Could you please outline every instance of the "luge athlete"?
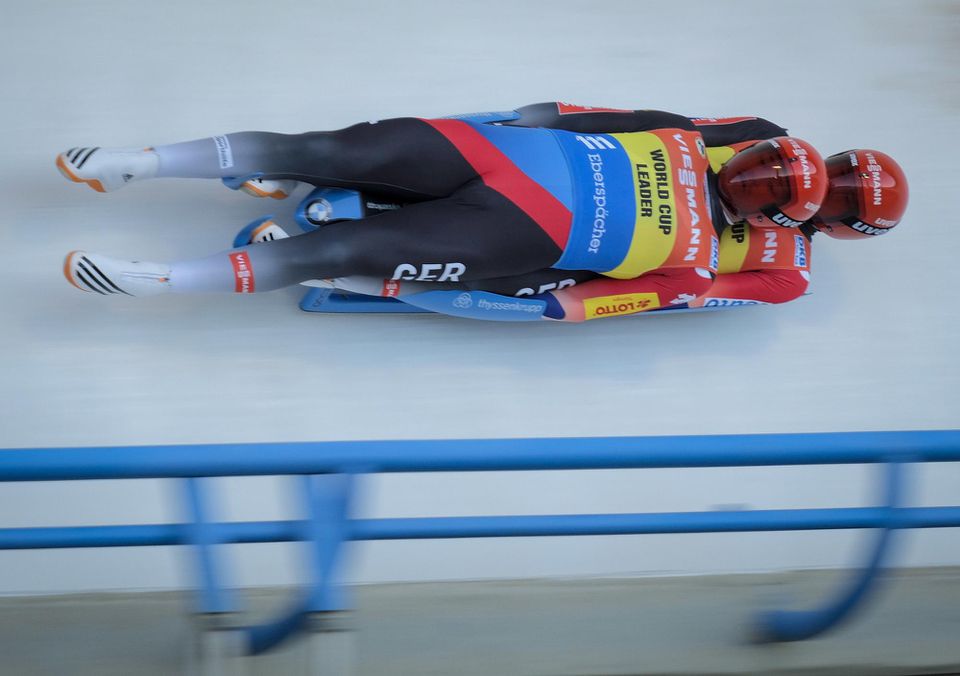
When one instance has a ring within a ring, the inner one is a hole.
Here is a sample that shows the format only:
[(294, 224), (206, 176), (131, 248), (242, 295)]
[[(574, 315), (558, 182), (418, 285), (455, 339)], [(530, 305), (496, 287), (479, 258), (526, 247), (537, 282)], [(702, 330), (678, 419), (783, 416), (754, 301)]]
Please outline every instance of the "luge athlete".
[(702, 136), (688, 119), (663, 113), (650, 117), (645, 129), (585, 135), (571, 131), (483, 124), (474, 120), (405, 118), (358, 125), (339, 131), (289, 135), (249, 132), (142, 150), (70, 149), (56, 163), (67, 177), (106, 193), (135, 180), (156, 177), (226, 178), (253, 186), (292, 180), (361, 190), (372, 195), (408, 203), (404, 208), (349, 223), (334, 223), (312, 233), (245, 247), (199, 260), (164, 264), (120, 260), (74, 251), (65, 262), (65, 275), (77, 288), (106, 295), (146, 295), (168, 292), (264, 292), (315, 278), (371, 277), (466, 283), (536, 273), (547, 268), (596, 273), (602, 276), (546, 298), (534, 297), (523, 311), (530, 315), (574, 320), (584, 318), (563, 310), (564, 293), (596, 300), (596, 308), (611, 296), (634, 295), (634, 312), (688, 302), (708, 291), (718, 264), (718, 231), (726, 212), (736, 219), (760, 219), (785, 224), (808, 219), (819, 207), (826, 189), (826, 172), (818, 152), (801, 140), (783, 137), (757, 144), (732, 157), (715, 176), (709, 166)]

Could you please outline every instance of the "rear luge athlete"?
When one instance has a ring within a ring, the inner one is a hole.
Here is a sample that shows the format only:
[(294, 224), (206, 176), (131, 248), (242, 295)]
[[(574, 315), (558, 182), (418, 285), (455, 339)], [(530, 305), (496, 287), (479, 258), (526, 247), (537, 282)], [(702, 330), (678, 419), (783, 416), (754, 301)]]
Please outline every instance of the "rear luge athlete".
[[(65, 276), (79, 289), (103, 295), (267, 291), (314, 279), (358, 277), (468, 284), (528, 275), (551, 269), (596, 277), (570, 287), (532, 295), (520, 311), (532, 318), (576, 320), (644, 311), (690, 302), (709, 291), (718, 266), (719, 233), (728, 219), (757, 219), (771, 224), (806, 220), (819, 208), (826, 190), (826, 170), (818, 153), (806, 142), (785, 136), (755, 144), (730, 159), (714, 175), (697, 125), (679, 116), (651, 112), (648, 128), (586, 135), (569, 130), (486, 124), (477, 120), (404, 118), (360, 124), (338, 131), (287, 135), (262, 132), (246, 132), (139, 150), (76, 148), (57, 156), (57, 165), (67, 178), (106, 193), (138, 180), (157, 177), (218, 178), (257, 195), (283, 197), (296, 181), (358, 190), (380, 199), (404, 202), (406, 206), (355, 221), (334, 223), (302, 236), (276, 238), (196, 260), (168, 264), (121, 260), (75, 250), (65, 260)], [(516, 308), (492, 291), (485, 302)], [(493, 311), (482, 318), (499, 319)]]

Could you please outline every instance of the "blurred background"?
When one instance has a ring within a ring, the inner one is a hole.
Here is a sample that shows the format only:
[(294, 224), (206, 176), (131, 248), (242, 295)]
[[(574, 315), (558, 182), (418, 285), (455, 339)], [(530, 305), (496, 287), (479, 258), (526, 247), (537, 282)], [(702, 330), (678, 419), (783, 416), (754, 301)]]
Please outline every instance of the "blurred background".
[[(957, 309), (952, 271), (960, 252), (954, 144), (960, 108), (960, 2), (835, 1), (539, 2), (143, 2), (42, 0), (24, 5), (3, 4), (0, 25), (0, 149), (0, 448), (24, 447), (361, 439), (750, 433), (956, 428), (960, 425)], [(814, 240), (812, 295), (787, 305), (694, 315), (614, 319), (575, 326), (483, 323), (438, 316), (345, 316), (305, 314), (296, 307), (302, 288), (246, 297), (105, 298), (77, 292), (61, 276), (62, 257), (72, 248), (158, 261), (200, 256), (227, 248), (238, 228), (267, 213), (288, 224), (299, 193), (285, 202), (255, 200), (212, 181), (156, 180), (105, 196), (63, 180), (53, 165), (57, 152), (77, 145), (144, 146), (246, 130), (293, 132), (339, 128), (363, 120), (505, 109), (546, 100), (625, 108), (658, 108), (693, 116), (757, 115), (773, 120), (829, 154), (853, 147), (876, 147), (899, 159), (911, 180), (911, 205), (896, 233), (874, 241)], [(737, 505), (754, 508), (870, 505), (873, 472), (857, 467), (378, 476), (363, 483), (359, 514), (373, 516), (698, 510)], [(839, 567), (849, 563), (862, 533), (835, 532), (374, 543), (354, 548), (356, 582), (499, 578), (697, 574)], [(176, 552), (158, 549), (2, 552), (0, 594), (179, 588), (189, 583)], [(173, 488), (162, 481), (0, 485), (0, 526), (133, 523), (177, 520)], [(284, 480), (222, 480), (222, 507), (232, 519), (275, 518), (294, 513)], [(298, 579), (288, 546), (246, 546), (233, 558), (242, 585), (284, 584)], [(955, 529), (908, 533), (897, 563), (904, 566), (960, 565)], [(913, 504), (955, 502), (960, 472), (933, 465), (921, 469)]]

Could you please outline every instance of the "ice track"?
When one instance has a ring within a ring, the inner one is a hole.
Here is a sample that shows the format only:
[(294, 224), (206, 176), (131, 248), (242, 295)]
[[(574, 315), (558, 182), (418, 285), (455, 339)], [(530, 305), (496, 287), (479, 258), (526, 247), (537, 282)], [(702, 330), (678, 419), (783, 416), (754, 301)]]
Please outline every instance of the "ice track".
[[(0, 447), (291, 440), (782, 432), (949, 428), (960, 426), (960, 323), (953, 279), (960, 250), (955, 138), (960, 108), (960, 6), (957, 2), (688, 2), (676, 7), (635, 2), (336, 3), (246, 2), (133, 4), (107, 0), (79, 4), (47, 0), (26, 5), (0, 23), (3, 105), (0, 109)], [(238, 227), (267, 212), (287, 220), (296, 202), (257, 201), (213, 182), (157, 180), (104, 196), (63, 180), (52, 165), (57, 151), (80, 145), (140, 146), (250, 129), (296, 132), (396, 115), (434, 116), (556, 99), (616, 107), (653, 107), (701, 116), (758, 115), (777, 121), (829, 154), (853, 146), (881, 148), (901, 160), (911, 180), (912, 202), (904, 224), (888, 237), (866, 242), (814, 241), (812, 295), (788, 306), (658, 318), (609, 320), (577, 326), (489, 324), (434, 316), (316, 316), (298, 311), (299, 289), (248, 297), (117, 299), (78, 293), (61, 278), (61, 257), (72, 248), (157, 260), (199, 256), (227, 247)], [(867, 470), (853, 468), (610, 472), (556, 476), (393, 477), (376, 481), (361, 509), (372, 515), (699, 509), (739, 503), (765, 508), (866, 503)], [(569, 541), (382, 544), (392, 552), (362, 565), (362, 580), (428, 579), (665, 572), (717, 572), (843, 565), (852, 549), (850, 533), (799, 533)], [(0, 558), (0, 592), (177, 586), (177, 561), (153, 551), (10, 553)], [(56, 491), (39, 486), (3, 486), (0, 517), (6, 526), (76, 523), (167, 519), (162, 482), (107, 487), (93, 483)], [(236, 518), (272, 517), (284, 484), (238, 480), (224, 483), (224, 498)], [(943, 533), (917, 533), (905, 565), (960, 564), (960, 549)], [(273, 568), (283, 548), (262, 547), (240, 573), (244, 584), (264, 584), (288, 579)], [(945, 501), (960, 479), (929, 468), (920, 502)]]

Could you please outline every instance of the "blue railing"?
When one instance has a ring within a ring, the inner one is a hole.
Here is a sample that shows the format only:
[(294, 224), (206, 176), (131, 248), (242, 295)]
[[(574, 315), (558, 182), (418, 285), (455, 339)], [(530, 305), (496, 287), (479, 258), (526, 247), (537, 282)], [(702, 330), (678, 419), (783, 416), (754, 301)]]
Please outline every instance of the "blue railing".
[[(864, 565), (828, 603), (809, 611), (771, 611), (757, 619), (756, 638), (769, 641), (801, 640), (825, 631), (851, 615), (873, 588), (899, 528), (960, 527), (960, 506), (910, 507), (902, 505), (906, 470), (910, 463), (960, 461), (960, 430), (941, 431), (718, 436), (337, 442), (24, 449), (0, 450), (0, 481), (39, 481), (101, 479), (182, 478), (188, 518), (184, 523), (0, 529), (0, 549), (181, 545), (191, 545), (197, 559), (199, 612), (212, 615), (235, 613), (241, 606), (225, 583), (219, 544), (300, 541), (310, 544), (312, 581), (293, 608), (271, 623), (241, 628), (249, 654), (265, 651), (296, 631), (312, 616), (348, 609), (347, 588), (341, 583), (340, 556), (345, 542), (365, 540), (846, 529), (876, 529), (879, 535), (869, 549)], [(357, 519), (349, 515), (360, 475), (382, 472), (443, 472), (855, 464), (883, 465), (882, 495), (875, 507), (846, 508), (614, 514), (446, 517)], [(205, 478), (241, 475), (299, 475), (307, 517), (298, 521), (218, 522)]]

